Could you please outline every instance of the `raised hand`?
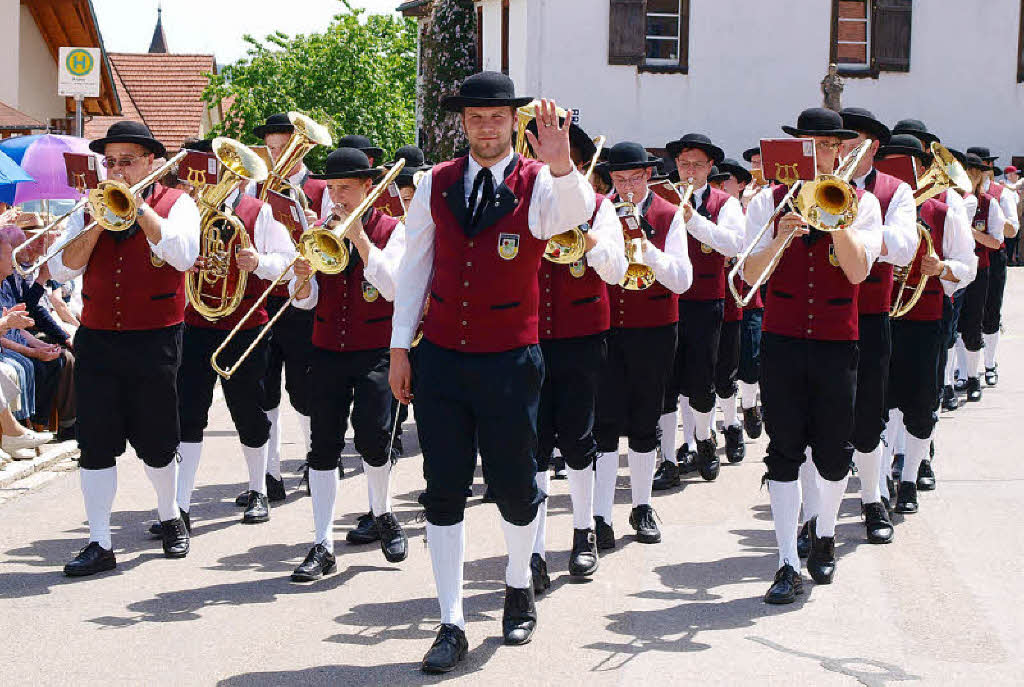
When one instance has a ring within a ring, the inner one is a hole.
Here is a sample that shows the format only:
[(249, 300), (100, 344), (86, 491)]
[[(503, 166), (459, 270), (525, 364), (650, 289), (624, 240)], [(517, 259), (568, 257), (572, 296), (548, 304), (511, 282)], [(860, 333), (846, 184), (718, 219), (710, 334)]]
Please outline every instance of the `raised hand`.
[(564, 123), (560, 125), (555, 102), (551, 100), (542, 99), (536, 109), (537, 135), (527, 130), (527, 138), (538, 160), (547, 164), (553, 176), (558, 177), (567, 175), (574, 170), (570, 155), (569, 129), (570, 125), (569, 115)]

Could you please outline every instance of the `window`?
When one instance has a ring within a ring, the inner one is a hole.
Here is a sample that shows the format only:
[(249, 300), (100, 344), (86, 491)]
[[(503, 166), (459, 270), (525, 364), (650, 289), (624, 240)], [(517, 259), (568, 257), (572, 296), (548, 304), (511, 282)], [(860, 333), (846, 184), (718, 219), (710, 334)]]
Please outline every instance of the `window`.
[(646, 65), (677, 65), (679, 61), (679, 44), (680, 0), (648, 0), (646, 16)]
[(880, 71), (907, 72), (910, 68), (911, 28), (912, 24), (912, 0), (833, 0), (830, 61), (838, 65), (839, 72), (844, 75), (877, 77)]
[(501, 34), (501, 72), (507, 75), (509, 72), (509, 25), (510, 17), (509, 0), (502, 0), (502, 11), (501, 15), (502, 19)]
[(836, 63), (845, 69), (854, 70), (866, 70), (870, 69), (869, 54), (869, 28), (868, 5), (867, 0), (840, 0), (838, 4)]
[(1020, 25), (1018, 43), (1018, 63), (1017, 82), (1019, 83), (1024, 82), (1024, 0), (1022, 0), (1020, 12)]
[(689, 0), (610, 0), (609, 47), (609, 65), (636, 65), (640, 71), (686, 73), (688, 65)]

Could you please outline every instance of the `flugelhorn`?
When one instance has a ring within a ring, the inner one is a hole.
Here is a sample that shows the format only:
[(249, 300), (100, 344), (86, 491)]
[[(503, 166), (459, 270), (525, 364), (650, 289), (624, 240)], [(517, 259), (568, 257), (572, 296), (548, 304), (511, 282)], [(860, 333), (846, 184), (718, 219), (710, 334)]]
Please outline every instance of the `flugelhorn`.
[(628, 193), (627, 200), (615, 204), (615, 209), (623, 228), (623, 236), (625, 244), (625, 254), (627, 262), (627, 270), (620, 284), (625, 290), (636, 291), (645, 290), (654, 284), (656, 277), (653, 268), (643, 263), (643, 249), (642, 240), (643, 232), (640, 213), (637, 205), (632, 202), (633, 193)]
[[(263, 292), (249, 310), (239, 321), (211, 356), (211, 366), (223, 379), (230, 379), (296, 298), (293, 294), (264, 326), (238, 359), (229, 367), (221, 367), (217, 359), (250, 318), (256, 313), (273, 290), (286, 279), (299, 257), (310, 261), (315, 272), (327, 274), (338, 274), (347, 267), (350, 256), (343, 238), (349, 227), (366, 213), (394, 180), (406, 163), (401, 157), (381, 180), (340, 225), (330, 228), (310, 229), (302, 234), (297, 247), (298, 254), (285, 269)], [(309, 281), (305, 280), (296, 287), (296, 293)]]
[(297, 189), (289, 182), (288, 175), (289, 171), (304, 158), (307, 153), (318, 145), (328, 146), (332, 145), (332, 138), (329, 130), (306, 115), (292, 111), (287, 115), (294, 129), (284, 148), (270, 170), (259, 195), (259, 199), (266, 202), (271, 191), (287, 195), (287, 190), (294, 190), (296, 198), (304, 210), (308, 209), (308, 203), (302, 189)]

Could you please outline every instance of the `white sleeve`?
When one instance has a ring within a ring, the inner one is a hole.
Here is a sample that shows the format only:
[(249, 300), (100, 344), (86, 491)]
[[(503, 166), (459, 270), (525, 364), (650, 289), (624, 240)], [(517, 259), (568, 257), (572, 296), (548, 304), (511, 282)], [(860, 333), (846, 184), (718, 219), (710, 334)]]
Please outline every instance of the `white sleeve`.
[(657, 281), (667, 288), (676, 293), (682, 294), (692, 285), (692, 266), (688, 256), (687, 247), (687, 235), (683, 211), (680, 207), (674, 216), (666, 238), (665, 250), (661, 251), (648, 242), (648, 247), (643, 260), (654, 270)]
[(268, 281), (272, 281), (282, 275), (296, 255), (295, 247), (286, 228), (273, 217), (273, 213), (269, 204), (264, 204), (257, 217), (254, 234), (255, 240), (255, 249), (259, 255), (259, 263), (254, 274), (261, 279)]
[[(315, 274), (311, 277), (310, 284), (311, 288), (310, 293), (305, 299), (296, 299), (291, 303), (296, 307), (302, 310), (312, 310), (318, 304), (318, 281)], [(293, 275), (288, 284), (289, 294), (293, 296), (299, 287), (298, 278)]]
[(1002, 242), (1004, 238), (1004, 225), (1007, 221), (1004, 216), (998, 202), (989, 202), (989, 214), (987, 226), (987, 233), (994, 238)]
[(396, 279), (400, 263), (405, 252), (405, 227), (403, 223), (398, 223), (384, 248), (380, 249), (371, 244), (369, 258), (364, 270), (364, 276), (383, 296), (387, 301), (391, 302), (395, 301)]
[(182, 194), (175, 202), (171, 208), (166, 219), (158, 218), (161, 226), (161, 241), (157, 244), (149, 243), (153, 254), (181, 272), (188, 271), (194, 264), (199, 254), (200, 214), (195, 202), (186, 194)]
[(973, 220), (977, 212), (978, 200), (976, 196), (972, 194), (969, 194), (963, 200), (963, 210), (969, 224), (973, 225)]
[(859, 200), (857, 216), (850, 228), (860, 238), (866, 257), (869, 270), (879, 257), (882, 247), (882, 220), (879, 202), (875, 196), (869, 192), (865, 192)]
[(419, 327), (433, 268), (435, 227), (430, 208), (432, 181), (432, 171), (428, 171), (422, 179), (410, 204), (405, 224), (405, 250), (401, 258), (396, 275), (391, 347), (409, 349)]
[[(745, 243), (749, 245), (769, 220), (775, 211), (773, 191), (770, 185), (754, 196), (748, 205), (745, 222)], [(766, 249), (773, 239), (773, 232), (769, 229), (761, 236), (756, 245), (751, 248), (749, 255), (753, 255)], [(741, 278), (744, 271), (741, 269)]]
[(900, 183), (888, 207), (882, 226), (883, 239), (887, 254), (879, 257), (879, 260), (898, 266), (907, 266), (914, 258), (918, 248), (919, 235), (917, 229), (917, 209), (912, 190), (907, 183)]
[[(62, 283), (72, 281), (84, 273), (87, 265), (77, 270), (70, 269), (63, 263), (63, 250), (48, 261), (48, 265), (52, 280)], [(67, 220), (64, 232), (54, 242), (69, 241), (81, 234), (84, 228), (84, 209), (76, 212)]]
[(946, 294), (951, 295), (956, 291), (965, 287), (974, 280), (977, 268), (977, 257), (974, 252), (975, 241), (970, 229), (970, 225), (965, 222), (961, 214), (950, 209), (947, 213), (944, 225), (942, 252), (944, 262), (948, 265), (953, 275), (957, 278), (958, 282), (942, 280), (941, 283)]
[(735, 257), (746, 245), (745, 220), (741, 204), (734, 198), (729, 198), (719, 211), (717, 224), (704, 217), (694, 210), (690, 219), (686, 224), (686, 231), (697, 240), (709, 246), (717, 252), (727, 257)]
[(1016, 193), (1008, 188), (1004, 188), (999, 200), (999, 204), (1006, 223), (1011, 224), (1015, 229), (1019, 230), (1019, 221), (1017, 207), (1017, 200)]
[(593, 188), (581, 173), (575, 169), (567, 175), (556, 178), (552, 177), (548, 166), (544, 166), (535, 180), (528, 219), (530, 231), (537, 238), (544, 240), (587, 222), (594, 214), (596, 199)]
[(599, 207), (589, 232), (597, 241), (596, 245), (586, 253), (587, 264), (595, 270), (602, 280), (610, 284), (620, 284), (624, 276), (628, 265), (625, 256), (623, 235), (620, 222), (611, 201), (605, 198)]

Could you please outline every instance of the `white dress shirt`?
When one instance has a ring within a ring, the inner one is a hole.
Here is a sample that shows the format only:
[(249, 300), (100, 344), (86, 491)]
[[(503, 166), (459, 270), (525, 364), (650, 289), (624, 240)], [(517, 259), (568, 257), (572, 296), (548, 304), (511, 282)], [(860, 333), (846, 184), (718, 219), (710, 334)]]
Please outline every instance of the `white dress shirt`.
[[(964, 196), (962, 205), (965, 216), (969, 225), (973, 227), (973, 221), (976, 214), (977, 213), (978, 201), (977, 197), (972, 193)], [(947, 194), (954, 193), (951, 189)]]
[[(907, 183), (899, 183), (886, 211), (882, 226), (883, 240), (886, 251), (886, 255), (879, 255), (878, 261), (902, 267), (908, 265), (914, 258), (918, 249), (917, 208), (912, 189)], [(866, 175), (853, 180), (858, 188), (865, 188)]]
[(944, 194), (940, 194), (936, 198), (948, 205), (951, 211), (954, 211), (960, 215), (964, 224), (969, 227), (973, 218), (973, 213), (969, 214), (967, 208), (964, 197), (959, 194), (955, 189), (949, 188)]
[[(161, 230), (161, 241), (157, 244), (149, 243), (150, 249), (154, 255), (179, 271), (185, 272), (193, 266), (199, 253), (199, 230), (200, 214), (195, 202), (186, 194), (182, 194), (172, 206), (166, 219), (157, 217)], [(87, 270), (88, 264), (77, 270), (70, 269), (63, 263), (63, 251), (56, 255), (48, 262), (51, 278), (59, 282), (69, 281), (81, 275)], [(68, 219), (66, 228), (60, 240), (73, 238), (81, 234), (84, 229), (85, 209), (80, 209)], [(146, 212), (154, 212), (145, 202)]]
[[(424, 175), (409, 206), (406, 221), (406, 249), (399, 265), (392, 328), (391, 347), (408, 349), (419, 327), (429, 284), (432, 277), (434, 252), (435, 226), (431, 210), (432, 180), (433, 170)], [(528, 215), (528, 224), (531, 234), (538, 239), (544, 240), (588, 221), (594, 213), (596, 199), (592, 186), (577, 170), (558, 178), (552, 177), (549, 167), (545, 165), (539, 172), (534, 184)], [(481, 166), (470, 154), (464, 178), (464, 184), (468, 198)], [(513, 158), (512, 152), (490, 168), (495, 182), (495, 190), (504, 180), (504, 171)]]
[[(1004, 186), (1002, 192), (997, 200), (1004, 217), (1005, 222), (1011, 224), (1015, 229), (1019, 231), (1019, 222), (1017, 206), (1017, 194), (1009, 188)], [(988, 193), (991, 186), (991, 182), (988, 178), (983, 183), (983, 190)]]
[(625, 255), (625, 244), (621, 224), (615, 211), (613, 203), (606, 197), (599, 207), (593, 223), (588, 232), (598, 243), (586, 253), (586, 264), (593, 268), (602, 280), (609, 284), (619, 285), (625, 276), (628, 265)]
[[(296, 255), (296, 249), (286, 228), (274, 218), (270, 204), (264, 204), (258, 213), (253, 231), (253, 247), (259, 255), (258, 265), (254, 273), (256, 277), (271, 282), (282, 274)], [(240, 193), (236, 188), (227, 198), (226, 206), (232, 208)]]
[[(660, 250), (649, 241), (643, 258), (644, 262), (654, 270), (656, 280), (670, 290), (678, 294), (684, 293), (692, 284), (693, 279), (692, 266), (688, 254), (686, 223), (683, 210), (680, 206), (675, 212), (666, 237), (664, 250)], [(648, 190), (638, 204), (638, 208), (643, 208), (652, 193)]]
[(703, 207), (703, 197), (707, 187), (706, 183), (701, 189), (695, 190), (693, 196), (696, 207), (685, 227), (687, 232), (699, 241), (726, 257), (735, 257), (745, 246), (745, 220), (742, 206), (739, 201), (731, 197), (721, 206), (716, 223), (699, 214), (698, 210)]
[(940, 280), (947, 297), (965, 287), (975, 279), (977, 267), (977, 257), (974, 252), (975, 242), (969, 224), (965, 221), (962, 214), (950, 208), (946, 214), (943, 231), (942, 252), (943, 260), (949, 268), (952, 274), (959, 281)]

